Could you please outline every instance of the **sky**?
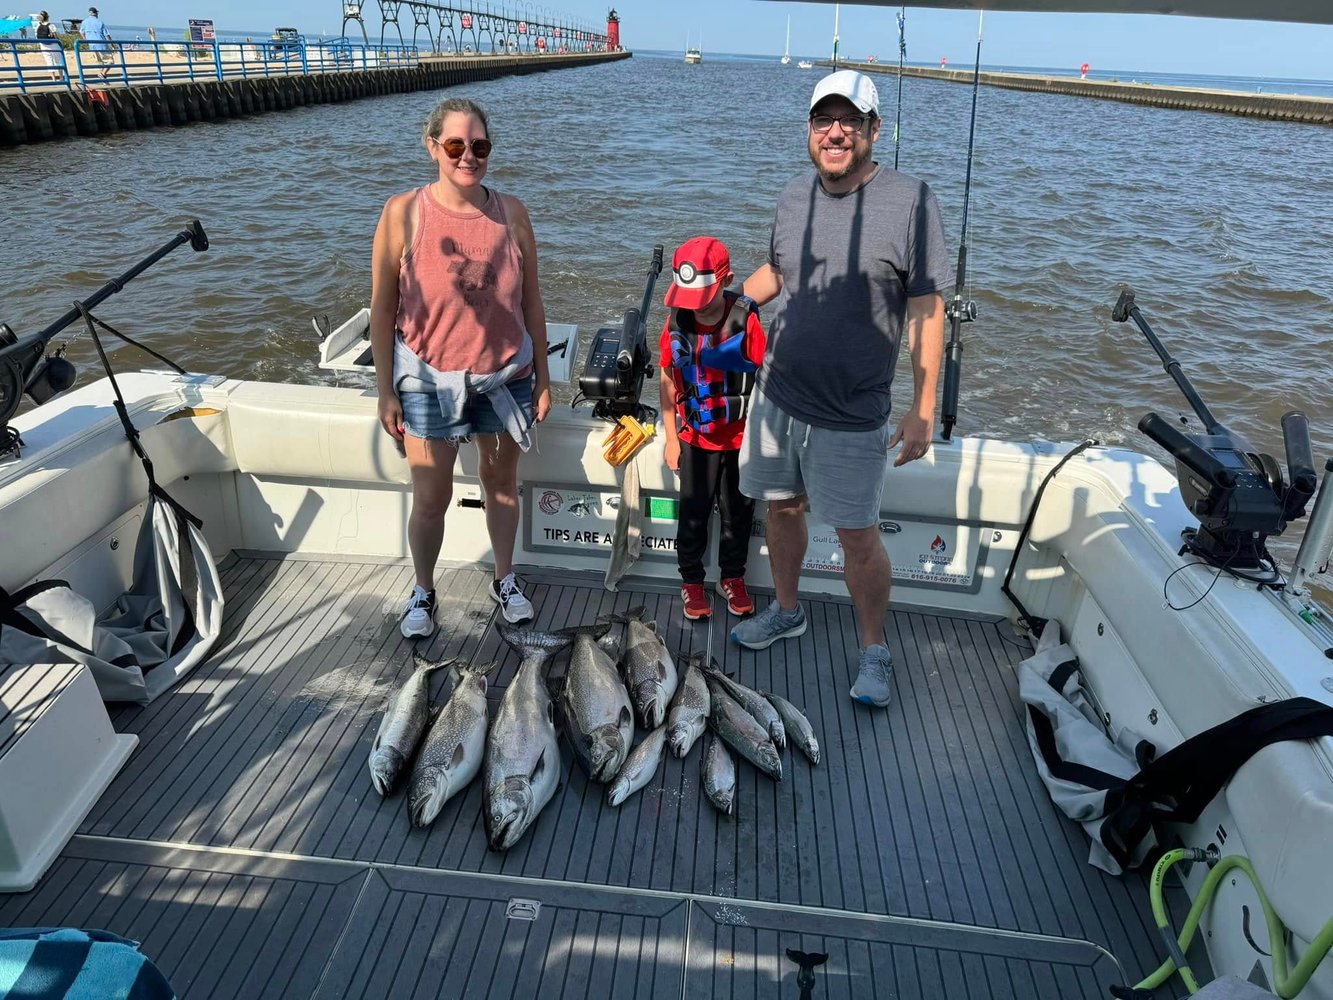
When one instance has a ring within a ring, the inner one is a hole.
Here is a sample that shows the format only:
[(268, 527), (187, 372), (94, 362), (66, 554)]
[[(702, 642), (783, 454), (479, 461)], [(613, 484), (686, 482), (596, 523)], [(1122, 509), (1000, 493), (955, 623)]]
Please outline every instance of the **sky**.
[[(982, 62), (989, 65), (1075, 68), (1085, 62), (1104, 70), (1313, 79), (1333, 79), (1333, 27), (1139, 15), (989, 13), (986, 18)], [(791, 15), (792, 55), (827, 58), (831, 52), (834, 16), (833, 5), (746, 0), (625, 0), (615, 5), (622, 19), (622, 40), (629, 49), (684, 49), (687, 30), (692, 44), (702, 43), (705, 52), (782, 54), (787, 16)], [(188, 17), (214, 18), (219, 29), (266, 33), (279, 23), (295, 26), (308, 35), (339, 32), (342, 3), (331, 0), (101, 0), (102, 17), (110, 24), (183, 26)], [(942, 56), (952, 65), (970, 65), (976, 52), (977, 18), (975, 12), (930, 10), (907, 8), (908, 61), (937, 64)], [(854, 59), (874, 53), (882, 62), (897, 60), (896, 8), (842, 5), (840, 52)], [(545, 7), (596, 25), (603, 25), (609, 3), (586, 0), (556, 0)], [(370, 34), (378, 35), (380, 20), (377, 0), (363, 2)], [(83, 0), (58, 9), (45, 0), (54, 18), (82, 15)], [(491, 6), (527, 10), (539, 6), (514, 0), (491, 0)], [(399, 17), (410, 37), (411, 16), (405, 7)]]

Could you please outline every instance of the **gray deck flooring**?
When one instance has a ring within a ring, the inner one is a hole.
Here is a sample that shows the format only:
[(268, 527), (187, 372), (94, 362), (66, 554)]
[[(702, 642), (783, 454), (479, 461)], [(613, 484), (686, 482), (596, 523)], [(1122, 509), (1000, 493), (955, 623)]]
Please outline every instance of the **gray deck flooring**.
[[(1143, 877), (1110, 878), (1087, 865), (1084, 833), (1056, 814), (1034, 772), (1022, 727), (1013, 667), (1026, 653), (1004, 623), (912, 609), (893, 612), (888, 637), (897, 663), (895, 704), (885, 713), (858, 707), (845, 694), (856, 629), (847, 602), (809, 601), (807, 635), (757, 654), (727, 643), (725, 607), (714, 624), (685, 622), (673, 589), (639, 581), (612, 595), (591, 578), (540, 572), (528, 576), (538, 627), (563, 627), (644, 603), (676, 651), (706, 649), (749, 684), (783, 694), (807, 710), (825, 751), (819, 768), (789, 752), (782, 783), (773, 783), (742, 762), (736, 816), (720, 818), (699, 790), (698, 750), (683, 762), (667, 759), (647, 789), (613, 810), (565, 754), (565, 783), (524, 839), (503, 856), (486, 850), (479, 781), (449, 803), (429, 831), (411, 830), (401, 794), (381, 800), (370, 787), (365, 763), (385, 697), (410, 667), (410, 644), (397, 632), (397, 616), (412, 575), (402, 564), (230, 556), (221, 568), (228, 601), (222, 643), (212, 658), (157, 703), (114, 711), (116, 729), (140, 736), (139, 748), (36, 891), (0, 899), (0, 925), (95, 925), (138, 939), (184, 996), (581, 996), (612, 989), (611, 996), (797, 996), (788, 948), (829, 953), (813, 996), (990, 997), (1105, 996), (1108, 984), (1141, 978), (1161, 961)], [(491, 697), (497, 700), (518, 662), (494, 632), (488, 573), (459, 567), (441, 573), (437, 632), (423, 652), (500, 661)], [(431, 692), (439, 699), (448, 683), (437, 674)]]

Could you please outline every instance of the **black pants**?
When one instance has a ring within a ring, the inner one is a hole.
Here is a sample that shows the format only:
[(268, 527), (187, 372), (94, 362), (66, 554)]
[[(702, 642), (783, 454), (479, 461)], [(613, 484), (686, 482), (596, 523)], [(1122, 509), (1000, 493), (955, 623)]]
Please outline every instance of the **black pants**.
[(677, 551), (680, 574), (684, 583), (703, 583), (705, 579), (704, 560), (708, 545), (708, 524), (715, 499), (721, 516), (721, 533), (719, 541), (719, 567), (722, 578), (744, 577), (756, 502), (741, 493), (739, 487), (739, 450), (720, 451), (708, 450), (682, 442), (679, 473), (681, 498), (678, 518)]

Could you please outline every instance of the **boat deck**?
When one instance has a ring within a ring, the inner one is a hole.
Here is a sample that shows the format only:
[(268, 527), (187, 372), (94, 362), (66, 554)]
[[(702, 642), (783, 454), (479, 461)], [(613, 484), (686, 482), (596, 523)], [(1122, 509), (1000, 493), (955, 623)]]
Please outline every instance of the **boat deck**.
[[(748, 683), (786, 695), (811, 717), (825, 754), (817, 768), (789, 750), (781, 784), (740, 763), (736, 814), (721, 818), (701, 794), (697, 748), (683, 763), (668, 757), (647, 789), (613, 810), (565, 754), (566, 782), (523, 840), (504, 856), (486, 849), (477, 780), (425, 832), (410, 829), (402, 793), (383, 801), (371, 789), (366, 762), (384, 698), (411, 663), (396, 617), (412, 571), (401, 563), (230, 555), (221, 566), (228, 610), (222, 642), (208, 662), (152, 706), (116, 708), (115, 728), (140, 736), (139, 748), (35, 891), (0, 899), (0, 926), (96, 926), (136, 939), (185, 997), (797, 996), (796, 970), (785, 949), (829, 954), (816, 979), (815, 997), (1092, 997), (1154, 969), (1161, 958), (1143, 877), (1111, 878), (1087, 865), (1084, 833), (1055, 812), (1034, 772), (1021, 721), (1013, 667), (1027, 652), (1003, 622), (921, 610), (895, 610), (889, 623), (898, 697), (886, 713), (851, 703), (845, 665), (856, 644), (852, 610), (845, 600), (808, 601), (811, 628), (803, 638), (755, 654), (727, 643), (725, 609), (713, 624), (685, 622), (676, 593), (659, 582), (631, 581), (615, 595), (587, 576), (538, 571), (526, 575), (541, 627), (561, 627), (641, 603), (662, 623), (673, 650), (707, 648)], [(518, 662), (494, 632), (488, 573), (469, 567), (443, 571), (438, 630), (424, 652), (500, 661), (491, 696), (497, 700)], [(1167, 896), (1182, 911), (1182, 890)]]

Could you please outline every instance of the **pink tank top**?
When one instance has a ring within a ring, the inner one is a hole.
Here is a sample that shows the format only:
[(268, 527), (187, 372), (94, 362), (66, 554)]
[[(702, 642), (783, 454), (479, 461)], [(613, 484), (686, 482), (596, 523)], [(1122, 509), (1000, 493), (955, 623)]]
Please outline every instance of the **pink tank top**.
[(500, 370), (519, 352), (526, 329), (522, 311), (522, 258), (510, 234), (501, 196), (488, 188), (488, 200), (481, 209), (463, 214), (447, 210), (423, 186), (417, 193), (417, 229), (411, 245), (405, 252), (400, 265), (398, 325), (406, 345), (428, 364), (441, 371), (469, 371), (484, 375)]

